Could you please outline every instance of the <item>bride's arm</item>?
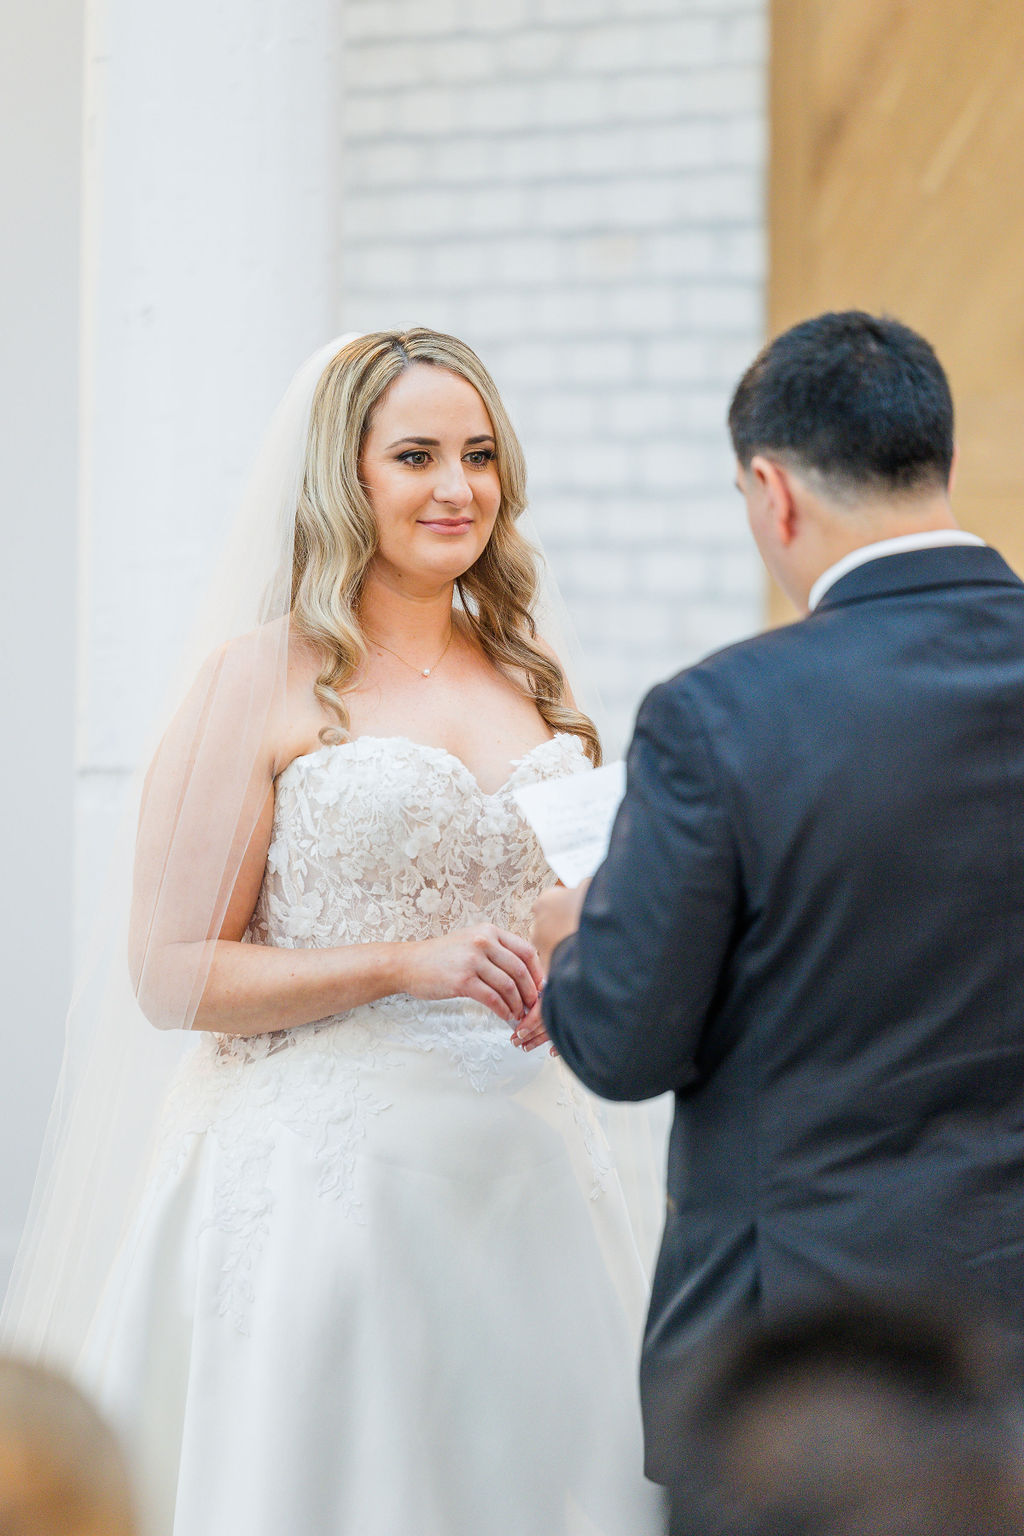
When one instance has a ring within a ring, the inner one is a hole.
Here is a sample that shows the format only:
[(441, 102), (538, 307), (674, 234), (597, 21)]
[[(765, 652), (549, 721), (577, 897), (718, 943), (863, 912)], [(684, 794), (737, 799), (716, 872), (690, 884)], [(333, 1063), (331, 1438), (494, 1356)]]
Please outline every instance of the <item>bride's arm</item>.
[(470, 998), (484, 1004), (510, 1024), (523, 1017), (537, 996), (536, 960), (530, 945), (517, 936), (486, 923), (434, 939), (388, 943), (362, 943), (325, 949), (286, 949), (222, 939), (216, 941), (206, 983), (191, 1027), (247, 1036), (293, 1027), (335, 1014), (387, 995), (403, 992), (422, 998)]
[[(186, 1027), (249, 1035), (297, 1026), (399, 990), (397, 945), (363, 944), (331, 949), (285, 949), (242, 942), (259, 893), (269, 846), (274, 810), (273, 782), (259, 774), (250, 793), (262, 788), (263, 799), (227, 899), (226, 910), (213, 939), (191, 937), (201, 917), (199, 892), (195, 892), (193, 913), (182, 910), (174, 921), (162, 918), (159, 937), (151, 937), (142, 954), (135, 945), (136, 981), (140, 1003), (151, 1022), (162, 1028)], [(152, 903), (152, 873), (158, 868), (159, 840), (152, 779), (140, 828), (136, 881), (136, 911)]]
[[(531, 944), (488, 923), (425, 941), (356, 944), (331, 948), (286, 949), (242, 942), (262, 886), (273, 825), (275, 771), (273, 678), (263, 687), (244, 643), (238, 642), (212, 660), (164, 739), (147, 778), (138, 834), (130, 942), (131, 974), (143, 1013), (160, 1028), (197, 1028), (247, 1036), (294, 1027), (400, 991), (426, 998), (466, 997), (482, 1003), (510, 1023), (520, 1018), (536, 999), (540, 976)], [(273, 655), (261, 664), (272, 671)]]
[(143, 1007), (154, 1024), (175, 1027), (181, 1025), (181, 989), (201, 970), (205, 977), (190, 1027), (246, 1037), (297, 1026), (403, 991), (422, 998), (466, 997), (483, 1003), (509, 1024), (519, 1020), (536, 1001), (540, 979), (533, 947), (520, 937), (485, 923), (435, 939), (387, 943), (359, 943), (340, 947), (291, 949), (241, 943), (259, 888), (266, 857), (267, 836), (261, 817), (231, 898), (231, 912), (215, 941), (199, 945), (182, 942), (166, 944), (150, 967)]

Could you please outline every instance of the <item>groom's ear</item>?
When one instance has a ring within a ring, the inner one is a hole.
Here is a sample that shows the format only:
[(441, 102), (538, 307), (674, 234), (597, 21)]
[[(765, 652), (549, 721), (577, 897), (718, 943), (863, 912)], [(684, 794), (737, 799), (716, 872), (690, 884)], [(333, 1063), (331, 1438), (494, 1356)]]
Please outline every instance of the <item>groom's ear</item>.
[(951, 499), (953, 494), (959, 463), (960, 456), (959, 451), (959, 444), (954, 445), (947, 487), (947, 494)]
[(759, 520), (775, 542), (785, 548), (791, 544), (796, 535), (798, 524), (798, 510), (789, 473), (783, 465), (763, 455), (753, 455), (748, 474), (756, 490), (756, 498), (759, 505)]

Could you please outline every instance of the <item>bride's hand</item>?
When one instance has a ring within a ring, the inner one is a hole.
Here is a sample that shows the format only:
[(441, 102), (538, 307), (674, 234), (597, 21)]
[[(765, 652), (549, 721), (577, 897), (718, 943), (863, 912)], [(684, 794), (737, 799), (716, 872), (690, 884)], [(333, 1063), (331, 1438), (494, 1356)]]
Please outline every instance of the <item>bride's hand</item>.
[[(518, 1025), (512, 1036), (512, 1043), (528, 1052), (545, 1043), (551, 1044), (544, 1022), (540, 996), (538, 1001), (526, 1016)], [(552, 1044), (549, 1051), (552, 1056), (559, 1055), (556, 1049)]]
[(529, 942), (492, 924), (481, 924), (431, 939), (403, 944), (403, 990), (416, 997), (433, 1000), (461, 997), (479, 1001), (508, 1023), (518, 1021), (535, 1005), (542, 977), (536, 952)]

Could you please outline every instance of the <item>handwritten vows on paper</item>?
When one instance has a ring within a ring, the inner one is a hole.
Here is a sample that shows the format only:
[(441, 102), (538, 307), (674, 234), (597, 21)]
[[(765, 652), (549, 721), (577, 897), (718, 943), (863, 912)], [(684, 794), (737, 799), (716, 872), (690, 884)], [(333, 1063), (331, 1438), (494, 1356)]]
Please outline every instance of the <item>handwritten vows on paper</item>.
[(591, 771), (527, 785), (513, 792), (521, 810), (537, 835), (543, 853), (552, 870), (566, 886), (574, 886), (593, 874), (605, 857), (616, 812), (625, 790), (625, 763), (620, 760)]

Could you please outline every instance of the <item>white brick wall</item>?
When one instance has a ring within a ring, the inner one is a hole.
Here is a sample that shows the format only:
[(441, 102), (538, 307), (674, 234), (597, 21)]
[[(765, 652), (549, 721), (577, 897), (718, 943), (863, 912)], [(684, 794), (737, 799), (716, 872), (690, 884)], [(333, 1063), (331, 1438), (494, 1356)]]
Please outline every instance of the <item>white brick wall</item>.
[(641, 694), (652, 681), (760, 624), (762, 579), (735, 490), (723, 418), (731, 385), (761, 340), (763, 300), (763, 180), (767, 0), (345, 0), (346, 112), (343, 218), (343, 327), (378, 328), (421, 323), (457, 332), (478, 349), (505, 393), (527, 449), (533, 508), (608, 710), (611, 749), (621, 748)]

